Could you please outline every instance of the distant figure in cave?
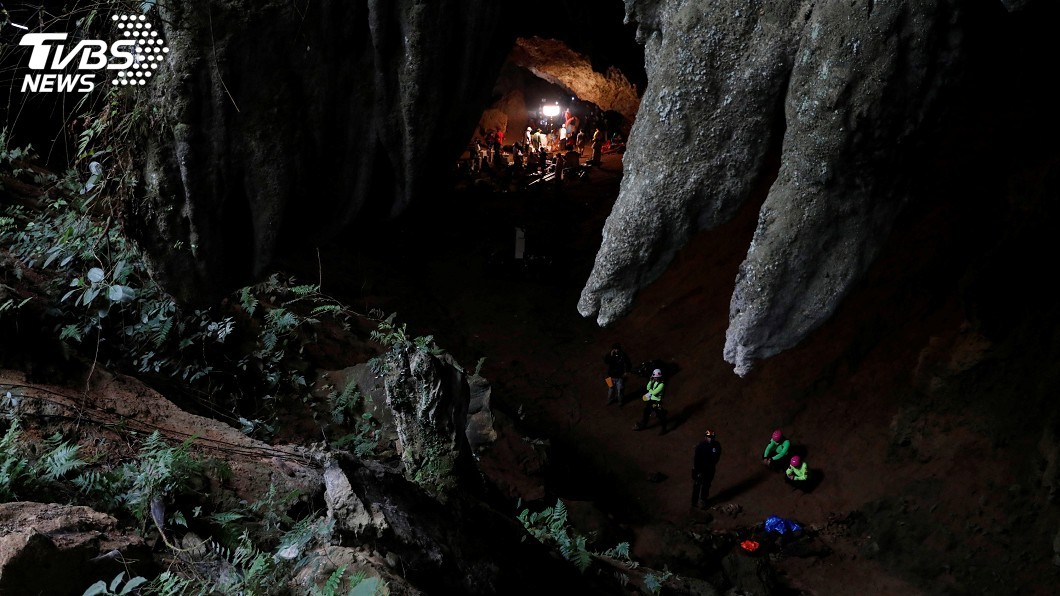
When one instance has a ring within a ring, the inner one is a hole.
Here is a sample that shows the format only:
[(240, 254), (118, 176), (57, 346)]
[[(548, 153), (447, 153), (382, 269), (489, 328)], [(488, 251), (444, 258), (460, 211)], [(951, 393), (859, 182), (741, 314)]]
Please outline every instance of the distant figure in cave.
[(642, 430), (648, 427), (650, 417), (654, 414), (661, 424), (660, 435), (665, 434), (667, 425), (667, 411), (663, 408), (662, 403), (665, 385), (662, 379), (662, 373), (661, 369), (655, 369), (652, 374), (646, 386), (646, 392), (642, 398), (645, 403), (641, 421), (632, 428), (637, 431)]
[(513, 165), (517, 172), (521, 171), (523, 167), (523, 157), (524, 157), (522, 145), (517, 141), (513, 146), (512, 150), (513, 156)]
[(609, 379), (607, 395), (607, 405), (614, 403), (622, 403), (625, 381), (628, 374), (633, 368), (631, 360), (619, 343), (614, 343), (612, 348), (603, 358), (606, 368), (606, 378)]
[(597, 128), (594, 133), (591, 142), (592, 154), (588, 163), (599, 167), (602, 154), (602, 149), (605, 139), (605, 134), (601, 128)]
[(709, 491), (716, 472), (716, 467), (721, 455), (721, 445), (716, 440), (715, 432), (711, 430), (706, 430), (702, 441), (695, 446), (692, 471), (693, 487), (691, 503), (692, 507), (706, 508), (709, 500)]
[(576, 140), (575, 144), (576, 148), (579, 153), (584, 153), (585, 143), (585, 135), (584, 130), (579, 130), (576, 136)]

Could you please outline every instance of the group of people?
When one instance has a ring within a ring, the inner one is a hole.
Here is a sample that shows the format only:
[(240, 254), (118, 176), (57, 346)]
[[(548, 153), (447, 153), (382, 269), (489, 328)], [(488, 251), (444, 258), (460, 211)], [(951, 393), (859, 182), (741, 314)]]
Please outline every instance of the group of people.
[[(663, 397), (665, 386), (661, 369), (655, 368), (646, 384), (645, 392), (640, 399), (645, 403), (641, 419), (633, 426), (633, 430), (639, 431), (648, 428), (650, 419), (653, 415), (660, 421), (660, 434), (665, 434), (667, 429), (667, 411), (663, 406)], [(620, 344), (616, 343), (604, 357), (606, 372), (605, 382), (608, 387), (607, 404), (621, 403), (624, 393), (626, 379), (633, 368), (631, 360), (623, 350)]]
[(787, 456), (791, 448), (791, 440), (786, 437), (781, 429), (775, 429), (772, 434), (770, 440), (763, 453), (762, 460), (763, 464), (772, 469), (778, 469), (785, 468), (786, 481), (797, 489), (805, 489), (810, 479), (810, 474), (807, 462), (799, 455), (793, 455), (787, 460)]
[[(721, 446), (713, 430), (706, 430), (702, 439), (694, 449), (692, 475), (693, 484), (691, 506), (704, 508), (708, 505), (710, 487), (714, 478), (717, 464), (721, 455)], [(783, 431), (777, 429), (772, 434), (762, 456), (763, 464), (772, 469), (786, 468), (785, 472), (786, 480), (795, 489), (806, 490), (811, 475), (806, 461), (798, 454), (786, 459), (791, 447), (791, 440), (785, 437)]]
[[(807, 462), (799, 455), (788, 456), (792, 449), (792, 441), (779, 429), (775, 429), (762, 454), (762, 464), (773, 470), (785, 469), (785, 480), (796, 489), (807, 489), (811, 475)], [(692, 507), (706, 507), (709, 497), (709, 492), (722, 451), (714, 430), (706, 430), (702, 440), (696, 445), (693, 457), (692, 478), (693, 482)], [(665, 386), (662, 369), (654, 368), (646, 384), (644, 393), (641, 398), (645, 405), (640, 419), (632, 428), (637, 431), (647, 429), (652, 415), (660, 421), (660, 434), (665, 434), (668, 420), (667, 411), (663, 405)], [(622, 402), (628, 374), (633, 371), (632, 362), (619, 343), (615, 343), (603, 359), (606, 367), (607, 405)]]

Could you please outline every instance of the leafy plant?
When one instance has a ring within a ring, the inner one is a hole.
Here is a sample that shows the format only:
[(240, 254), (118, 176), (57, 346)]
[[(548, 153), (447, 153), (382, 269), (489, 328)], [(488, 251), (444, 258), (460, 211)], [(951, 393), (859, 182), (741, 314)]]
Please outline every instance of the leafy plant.
[(353, 450), (358, 456), (363, 457), (373, 452), (378, 445), (380, 429), (378, 424), (371, 412), (367, 409), (365, 400), (357, 388), (356, 384), (351, 381), (339, 392), (332, 390), (328, 395), (331, 412), (331, 421), (338, 426), (353, 426), (352, 431), (331, 441), (332, 446), (343, 450), (352, 446)]
[(194, 437), (187, 439), (178, 446), (172, 447), (163, 440), (159, 432), (155, 431), (143, 442), (137, 459), (123, 468), (123, 475), (127, 479), (131, 479), (131, 486), (123, 498), (130, 511), (140, 519), (146, 521), (152, 500), (174, 495), (185, 491), (190, 487), (193, 478), (202, 474), (204, 470), (202, 462), (191, 455), (190, 450)]
[(82, 596), (123, 596), (134, 593), (133, 591), (148, 581), (147, 579), (139, 576), (130, 578), (129, 581), (122, 583), (126, 572), (122, 571), (108, 584), (101, 580), (93, 584), (84, 592)]
[(557, 499), (556, 505), (539, 512), (531, 512), (527, 509), (523, 510), (518, 517), (530, 534), (543, 543), (555, 546), (565, 559), (572, 562), (582, 573), (591, 565), (592, 556), (586, 547), (586, 537), (570, 530), (568, 524), (566, 507), (561, 500)]
[(78, 456), (79, 446), (62, 440), (61, 436), (55, 435), (42, 443), (44, 455), (35, 460), (31, 459), (22, 436), (21, 426), (17, 417), (13, 417), (0, 442), (0, 502), (6, 502), (18, 498), (21, 491), (35, 490), (39, 491), (54, 487), (58, 482), (65, 479), (69, 473), (86, 465)]
[(40, 459), (37, 466), (43, 480), (47, 482), (55, 482), (66, 476), (70, 472), (84, 466), (85, 462), (79, 459), (78, 454), (80, 446), (62, 440), (61, 435), (55, 434), (43, 444), (48, 451), (45, 456)]
[(606, 550), (599, 554), (605, 557), (624, 560), (628, 563), (633, 563), (633, 562), (630, 556), (630, 544), (627, 542), (621, 542), (615, 546)]
[(7, 502), (16, 498), (19, 486), (26, 477), (29, 467), (28, 462), (21, 452), (19, 441), (20, 433), (18, 419), (13, 419), (0, 442), (0, 501)]
[(665, 569), (664, 571), (657, 575), (653, 573), (649, 573), (644, 576), (644, 580), (645, 588), (652, 594), (659, 594), (661, 591), (663, 586), (673, 575), (673, 573)]

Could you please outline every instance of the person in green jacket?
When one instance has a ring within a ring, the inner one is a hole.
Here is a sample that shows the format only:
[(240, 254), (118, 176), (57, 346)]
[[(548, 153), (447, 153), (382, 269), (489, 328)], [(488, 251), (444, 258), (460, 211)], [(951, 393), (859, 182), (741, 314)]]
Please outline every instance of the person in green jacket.
[(809, 472), (807, 463), (803, 461), (798, 455), (791, 457), (789, 462), (789, 466), (786, 472), (786, 476), (787, 482), (797, 488), (804, 488), (809, 478)]
[(654, 413), (659, 420), (661, 424), (660, 434), (665, 434), (667, 425), (667, 412), (662, 406), (662, 399), (665, 387), (662, 377), (662, 371), (655, 368), (646, 386), (646, 392), (642, 398), (645, 404), (641, 421), (634, 425), (633, 429), (638, 431), (647, 428), (650, 416)]
[(790, 440), (784, 437), (783, 433), (779, 428), (773, 432), (770, 441), (766, 447), (763, 454), (762, 459), (763, 464), (769, 467), (778, 469), (783, 463), (790, 447)]

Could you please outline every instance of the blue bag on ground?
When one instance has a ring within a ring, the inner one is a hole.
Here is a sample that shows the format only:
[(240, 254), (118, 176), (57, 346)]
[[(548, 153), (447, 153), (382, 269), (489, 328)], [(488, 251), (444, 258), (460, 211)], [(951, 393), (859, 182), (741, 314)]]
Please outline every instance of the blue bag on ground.
[(803, 528), (795, 522), (775, 516), (771, 516), (764, 522), (764, 527), (767, 532), (782, 534), (798, 532)]

